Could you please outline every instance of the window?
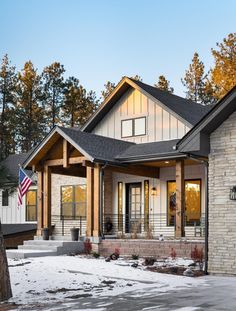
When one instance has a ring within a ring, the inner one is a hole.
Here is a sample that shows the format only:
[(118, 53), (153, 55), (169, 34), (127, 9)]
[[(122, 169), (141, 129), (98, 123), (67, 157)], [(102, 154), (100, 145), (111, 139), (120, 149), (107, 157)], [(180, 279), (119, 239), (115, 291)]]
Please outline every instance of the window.
[[(185, 180), (185, 217), (186, 225), (188, 226), (192, 226), (195, 224), (199, 225), (200, 224), (201, 212), (201, 180)], [(167, 184), (167, 193), (168, 215), (168, 225), (173, 226), (175, 222), (176, 204), (176, 182), (174, 181), (168, 181)]]
[(61, 215), (65, 217), (65, 218), (69, 218), (84, 217), (86, 216), (86, 185), (81, 184), (83, 185), (66, 186), (62, 186), (61, 189)]
[(2, 193), (2, 206), (8, 206), (9, 204), (9, 194), (8, 190), (3, 190)]
[(36, 221), (37, 219), (37, 190), (29, 190), (26, 195), (26, 221)]
[(122, 120), (121, 127), (121, 135), (123, 138), (128, 137), (137, 136), (146, 135), (146, 117), (142, 117), (138, 118), (125, 120)]

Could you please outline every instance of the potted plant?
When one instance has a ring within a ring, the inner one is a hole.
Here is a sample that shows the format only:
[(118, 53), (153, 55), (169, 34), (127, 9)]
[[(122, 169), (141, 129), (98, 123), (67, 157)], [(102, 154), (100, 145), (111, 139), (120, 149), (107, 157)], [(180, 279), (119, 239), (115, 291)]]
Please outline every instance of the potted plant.
[(78, 241), (79, 237), (79, 228), (74, 227), (70, 229), (71, 233), (71, 240), (74, 241)]
[(42, 234), (43, 240), (49, 240), (49, 228), (43, 228), (42, 230)]

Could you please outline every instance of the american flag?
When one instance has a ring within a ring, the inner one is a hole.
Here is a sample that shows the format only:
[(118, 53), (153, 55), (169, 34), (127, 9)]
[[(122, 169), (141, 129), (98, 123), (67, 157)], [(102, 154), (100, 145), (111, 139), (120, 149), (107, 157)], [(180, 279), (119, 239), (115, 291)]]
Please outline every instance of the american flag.
[(24, 195), (25, 195), (32, 183), (32, 180), (30, 179), (22, 168), (20, 168), (19, 171), (19, 178), (18, 195), (18, 207), (21, 206), (22, 206), (22, 199)]

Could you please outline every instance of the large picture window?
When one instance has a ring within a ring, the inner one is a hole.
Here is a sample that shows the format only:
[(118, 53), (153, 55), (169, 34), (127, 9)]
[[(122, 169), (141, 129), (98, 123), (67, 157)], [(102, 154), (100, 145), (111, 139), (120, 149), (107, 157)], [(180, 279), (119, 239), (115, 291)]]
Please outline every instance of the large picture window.
[(86, 187), (85, 183), (80, 185), (66, 186), (62, 186), (61, 189), (61, 215), (65, 217), (66, 218), (73, 219), (77, 217), (85, 217), (86, 215)]
[(132, 119), (124, 120), (121, 121), (121, 134), (122, 138), (135, 136), (139, 136), (146, 135), (146, 117), (139, 117), (141, 118), (136, 118)]
[[(199, 225), (201, 216), (201, 180), (199, 179), (197, 180), (185, 180), (185, 224), (188, 226)], [(176, 204), (176, 181), (167, 181), (167, 210), (168, 214), (167, 221), (169, 226), (173, 226), (175, 224)]]
[(36, 221), (37, 219), (37, 190), (29, 190), (26, 195), (26, 221)]

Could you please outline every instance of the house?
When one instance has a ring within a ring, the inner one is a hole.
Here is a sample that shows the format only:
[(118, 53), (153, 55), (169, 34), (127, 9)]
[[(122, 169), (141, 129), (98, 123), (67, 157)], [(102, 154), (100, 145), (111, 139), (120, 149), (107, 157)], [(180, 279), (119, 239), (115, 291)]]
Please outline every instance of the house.
[(236, 275), (236, 249), (235, 245), (236, 237), (236, 146), (236, 87), (234, 87), (222, 100), (191, 129), (178, 144), (178, 150), (198, 158), (204, 157), (208, 158), (209, 168), (208, 178), (209, 188), (209, 205), (208, 209), (209, 217), (207, 217), (209, 221), (207, 239), (206, 243), (208, 246), (208, 272), (214, 274), (225, 274)]
[[(196, 157), (181, 151), (176, 147), (182, 137), (186, 135), (208, 112), (211, 108), (163, 91), (139, 81), (124, 77), (96, 112), (81, 129), (56, 126), (30, 154), (24, 163), (24, 167), (37, 172), (38, 186), (37, 234), (41, 236), (43, 228), (49, 228), (52, 238), (69, 236), (71, 227), (79, 227), (82, 235), (90, 237), (95, 247), (104, 253), (108, 252), (118, 244), (122, 252), (131, 254), (137, 251), (142, 255), (155, 255), (167, 253), (175, 246), (180, 255), (190, 255), (193, 245), (204, 246), (204, 226), (205, 220), (207, 173), (206, 167), (207, 155)], [(167, 244), (161, 242), (157, 239), (164, 239)], [(137, 238), (142, 239), (142, 243)]]
[(2, 228), (6, 246), (8, 248), (15, 248), (25, 240), (33, 238), (36, 232), (37, 210), (37, 192), (36, 181), (31, 171), (27, 171), (28, 175), (33, 178), (34, 182), (27, 194), (23, 199), (22, 207), (18, 208), (17, 203), (17, 191), (19, 167), (25, 161), (29, 154), (25, 153), (26, 154), (21, 154), (9, 155), (5, 160), (0, 163), (1, 167), (1, 173), (0, 180), (1, 184), (0, 189), (0, 219), (2, 224)]

